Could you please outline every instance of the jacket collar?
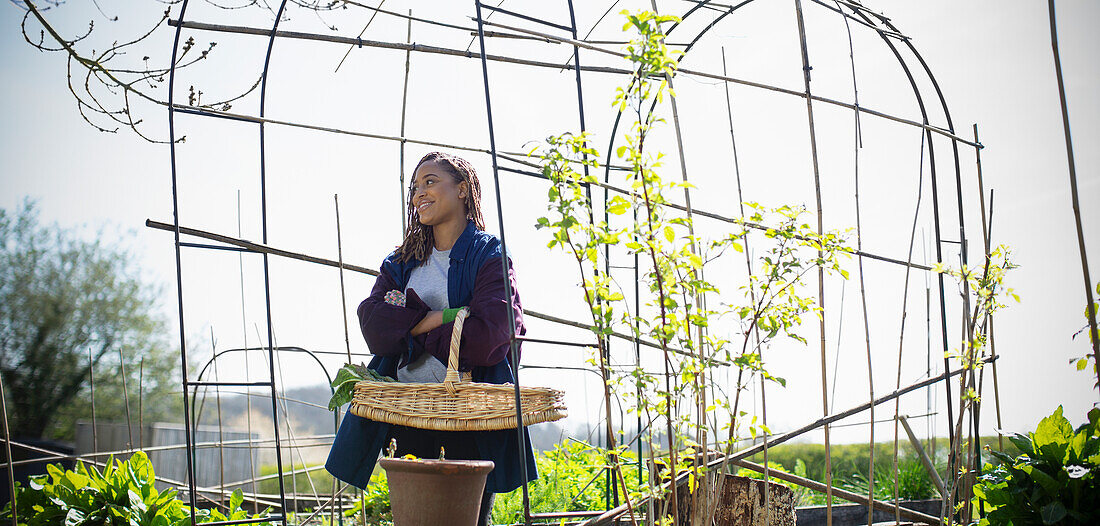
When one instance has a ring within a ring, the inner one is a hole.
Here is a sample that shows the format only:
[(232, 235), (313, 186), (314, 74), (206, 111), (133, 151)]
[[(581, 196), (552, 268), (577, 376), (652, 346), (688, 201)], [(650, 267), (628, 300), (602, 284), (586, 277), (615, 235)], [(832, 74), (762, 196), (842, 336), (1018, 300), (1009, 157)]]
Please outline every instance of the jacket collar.
[(474, 235), (478, 230), (472, 221), (468, 221), (465, 229), (455, 242), (451, 249), (450, 255), (450, 259), (454, 260), (460, 263), (464, 262), (473, 243)]

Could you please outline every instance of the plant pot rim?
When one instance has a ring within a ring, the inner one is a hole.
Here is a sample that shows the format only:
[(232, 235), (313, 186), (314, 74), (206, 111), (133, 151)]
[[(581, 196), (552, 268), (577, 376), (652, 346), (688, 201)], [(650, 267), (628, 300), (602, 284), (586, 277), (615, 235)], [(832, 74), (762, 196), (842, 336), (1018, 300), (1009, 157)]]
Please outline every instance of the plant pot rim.
[(469, 475), (486, 474), (493, 470), (495, 466), (494, 462), (483, 460), (449, 460), (427, 459), (381, 458), (378, 463), (388, 472), (394, 471), (398, 472), (451, 475)]

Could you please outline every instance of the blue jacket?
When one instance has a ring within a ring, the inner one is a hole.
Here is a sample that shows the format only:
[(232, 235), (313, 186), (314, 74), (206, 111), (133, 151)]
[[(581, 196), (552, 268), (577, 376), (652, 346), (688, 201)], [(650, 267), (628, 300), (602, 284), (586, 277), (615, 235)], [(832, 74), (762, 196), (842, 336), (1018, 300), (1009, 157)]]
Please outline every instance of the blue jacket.
[[(464, 326), (459, 369), (471, 371), (473, 381), (500, 384), (514, 382), (510, 362), (510, 331), (501, 260), (502, 254), (499, 240), (470, 223), (452, 246), (448, 276), (448, 299), (451, 306), (470, 306), (470, 314)], [(409, 338), (408, 331), (430, 310), (413, 292), (407, 295), (407, 308), (395, 307), (384, 302), (383, 296), (391, 290), (404, 290), (413, 269), (419, 266), (419, 262), (398, 262), (393, 252), (384, 261), (372, 293), (358, 308), (362, 331), (374, 356), (367, 367), (396, 378), (396, 368), (428, 351), (444, 362), (453, 323), (448, 323), (423, 335)], [(326, 464), (326, 469), (337, 478), (363, 489), (368, 483), (378, 457), (385, 445), (390, 425), (365, 419), (348, 412), (341, 422)], [(460, 432), (472, 435), (482, 459), (494, 461), (496, 467), (488, 476), (486, 490), (497, 494), (512, 491), (524, 483), (520, 459), (521, 450), (516, 429)], [(513, 298), (512, 305), (517, 334), (523, 334), (522, 308), (515, 288), (514, 273), (509, 269)], [(521, 452), (527, 457), (527, 481), (538, 477), (528, 434), (524, 428), (525, 446)]]

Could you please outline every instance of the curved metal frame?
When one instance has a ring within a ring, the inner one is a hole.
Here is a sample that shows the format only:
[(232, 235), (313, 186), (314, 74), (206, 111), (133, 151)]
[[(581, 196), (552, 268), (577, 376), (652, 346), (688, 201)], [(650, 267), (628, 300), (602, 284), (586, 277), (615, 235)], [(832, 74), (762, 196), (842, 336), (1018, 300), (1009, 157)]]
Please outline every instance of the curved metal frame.
[[(196, 491), (192, 411), (188, 404), (189, 388), (210, 384), (188, 379), (187, 345), (185, 329), (181, 251), (175, 128), (175, 114), (174, 93), (179, 39), (182, 31), (189, 0), (182, 0), (180, 16), (174, 35), (168, 89), (169, 140), (171, 169), (175, 259), (177, 275), (177, 290), (181, 362), (181, 371), (184, 407), (188, 494), (191, 510), (197, 510)], [(265, 386), (270, 387), (275, 444), (281, 444), (280, 437), (275, 374), (269, 267), (268, 254), (263, 253), (265, 299), (268, 345), (269, 382), (245, 383), (238, 385)], [(267, 84), (271, 55), (278, 27), (288, 0), (281, 0), (269, 37), (261, 80), (259, 116), (264, 118)], [(266, 160), (264, 126), (262, 120), (259, 124), (262, 239), (264, 244), (268, 242), (266, 196)], [(286, 503), (281, 448), (275, 447), (279, 484), (281, 514), (277, 519), (286, 526)], [(210, 524), (242, 524), (258, 522), (254, 518)]]
[[(229, 352), (251, 350), (267, 350), (270, 381), (242, 385), (270, 387), (275, 435), (275, 441), (279, 441), (277, 394), (274, 380), (275, 376), (274, 353), (280, 349), (309, 353), (317, 362), (328, 377), (328, 371), (312, 352), (301, 348), (273, 346), (270, 271), (267, 253), (263, 253), (264, 269), (264, 285), (268, 343), (267, 347), (224, 350), (215, 354), (200, 372), (196, 381), (188, 381), (184, 316), (181, 246), (190, 246), (180, 241), (181, 230), (179, 216), (178, 187), (176, 153), (174, 88), (179, 39), (183, 28), (189, 0), (182, 0), (179, 20), (176, 24), (172, 53), (172, 65), (169, 70), (168, 107), (174, 230), (175, 257), (177, 274), (178, 309), (180, 329), (181, 361), (186, 429), (189, 496), (192, 508), (197, 507), (194, 476), (194, 444), (191, 425), (194, 416), (193, 397), (191, 408), (187, 403), (190, 388), (206, 385), (229, 385), (225, 383), (201, 381), (206, 368), (220, 356)], [(572, 0), (567, 0), (570, 26), (555, 24), (485, 5), (475, 0), (475, 7), (489, 136), (495, 190), (498, 197), (497, 211), (502, 249), (507, 253), (499, 171), (517, 171), (498, 166), (500, 155), (497, 149), (492, 113), (490, 87), (485, 46), (485, 33), (482, 12), (483, 7), (563, 30), (568, 30), (573, 41), (573, 57), (580, 127), (582, 132), (586, 129), (581, 70), (576, 21)], [(880, 23), (891, 33), (882, 30), (859, 6), (843, 3), (854, 15), (863, 21), (865, 26), (875, 29), (894, 55), (909, 81), (922, 115), (922, 124), (928, 141), (936, 242), (936, 259), (942, 262), (942, 243), (936, 166), (932, 141), (933, 132), (922, 95), (908, 64), (887, 34), (898, 34), (897, 29), (887, 18), (875, 15)], [(951, 141), (955, 172), (961, 258), (964, 265), (967, 261), (967, 252), (962, 183), (958, 145), (959, 140), (980, 149), (980, 144), (968, 142), (955, 136), (953, 122), (943, 93), (929, 66), (910, 40), (902, 38), (933, 85), (947, 121), (948, 137)], [(261, 81), (259, 119), (251, 121), (259, 124), (261, 212), (263, 243), (267, 244), (266, 169), (265, 114), (267, 82), (273, 46), (287, 0), (281, 0), (269, 36)], [(682, 60), (691, 49), (726, 17), (753, 0), (744, 0), (739, 3), (725, 7), (716, 18), (699, 31), (685, 48), (684, 53), (678, 60)], [(510, 318), (511, 340), (511, 357), (516, 389), (517, 417), (520, 412), (518, 350), (520, 338), (516, 337), (514, 319)], [(942, 343), (947, 348), (946, 302), (943, 277), (939, 275), (939, 290)], [(610, 180), (610, 152), (614, 151), (615, 135), (622, 115), (619, 111), (613, 123), (604, 176), (605, 185)], [(276, 451), (280, 481), (280, 505), (284, 508), (280, 519), (286, 525), (286, 508), (281, 451), (276, 447)], [(714, 9), (708, 0), (701, 0), (685, 12), (681, 20), (704, 8)], [(502, 258), (502, 271), (505, 276), (505, 289), (511, 303), (511, 284), (507, 277), (509, 266), (509, 258)], [(523, 490), (525, 524), (529, 524), (532, 519), (526, 483)], [(517, 429), (520, 445), (525, 443), (523, 427)], [(525, 455), (521, 455), (520, 461), (523, 471), (527, 470)], [(610, 487), (614, 489), (617, 504), (617, 486), (612, 479)], [(669, 27), (668, 34), (680, 26), (679, 22)], [(810, 94), (790, 93), (818, 100)], [(976, 414), (973, 423), (975, 430), (978, 424)], [(950, 399), (950, 385), (945, 381)], [(948, 409), (950, 419), (952, 410), (949, 404)], [(864, 110), (856, 105), (856, 111)], [(205, 113), (180, 110), (189, 113)], [(635, 262), (635, 274), (639, 268)], [(229, 521), (235, 523), (250, 521)]]

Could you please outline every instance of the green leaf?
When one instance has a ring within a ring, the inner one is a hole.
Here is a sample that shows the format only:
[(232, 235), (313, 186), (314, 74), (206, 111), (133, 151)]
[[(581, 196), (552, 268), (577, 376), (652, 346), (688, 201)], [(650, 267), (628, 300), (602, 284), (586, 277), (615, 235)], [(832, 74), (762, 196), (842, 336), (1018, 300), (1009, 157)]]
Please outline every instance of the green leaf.
[(132, 489), (128, 489), (127, 495), (129, 500), (130, 508), (135, 511), (141, 513), (145, 513), (147, 509), (146, 505), (141, 495)]
[(1031, 438), (1025, 435), (1014, 433), (1008, 435), (1010, 442), (1023, 453), (1027, 455), (1034, 455), (1034, 447)]
[(1069, 446), (1069, 442), (1074, 434), (1071, 424), (1062, 414), (1062, 409), (1060, 405), (1053, 414), (1041, 420), (1035, 432), (1031, 434), (1035, 450), (1041, 456), (1048, 462), (1055, 465), (1060, 465), (1064, 461), (1066, 452)]
[(620, 215), (626, 212), (630, 207), (630, 203), (621, 196), (616, 195), (609, 201), (607, 209), (608, 213), (616, 215)]
[(66, 514), (64, 524), (66, 526), (78, 526), (83, 523), (86, 517), (86, 513), (82, 510), (77, 508), (70, 508)]
[(1051, 525), (1059, 522), (1066, 516), (1067, 510), (1061, 501), (1055, 501), (1043, 506), (1040, 510), (1040, 516), (1044, 525)]
[(231, 495), (229, 506), (229, 510), (232, 511), (236, 510), (242, 506), (243, 500), (243, 492), (241, 488), (237, 488)]
[(1041, 486), (1049, 496), (1056, 496), (1061, 486), (1059, 482), (1041, 469), (1033, 465), (1025, 465), (1021, 469)]
[(671, 243), (675, 241), (675, 233), (671, 226), (664, 226), (663, 233), (666, 240)]

